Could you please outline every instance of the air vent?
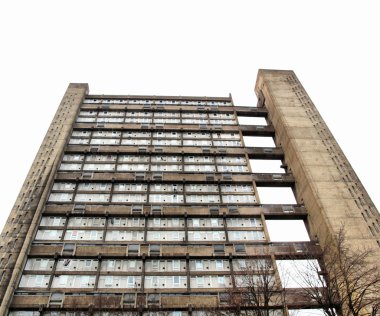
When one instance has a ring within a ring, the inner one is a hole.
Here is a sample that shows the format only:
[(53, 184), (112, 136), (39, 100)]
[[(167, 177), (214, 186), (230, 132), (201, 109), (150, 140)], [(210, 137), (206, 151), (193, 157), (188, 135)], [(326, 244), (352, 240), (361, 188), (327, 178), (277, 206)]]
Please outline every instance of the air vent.
[(133, 205), (131, 209), (132, 210), (132, 214), (142, 214), (143, 208), (143, 206), (141, 205)]
[(160, 215), (162, 214), (162, 210), (161, 206), (157, 205), (155, 205), (151, 207), (151, 213), (154, 215)]
[(238, 253), (245, 253), (246, 251), (245, 245), (243, 244), (235, 244), (235, 252)]
[(282, 180), (283, 178), (281, 174), (273, 174), (272, 177), (273, 180)]
[(145, 175), (146, 177), (145, 173), (141, 172), (142, 173), (138, 172), (140, 173), (135, 173), (135, 180), (140, 181), (144, 181), (145, 179)]
[(150, 255), (157, 256), (161, 255), (160, 254), (161, 246), (159, 245), (152, 245), (151, 243), (150, 248)]
[(223, 176), (223, 180), (232, 181), (232, 174), (226, 173), (224, 173)]
[(163, 173), (159, 173), (155, 172), (154, 174), (153, 172), (153, 180), (155, 180), (159, 181), (163, 179)]
[(229, 205), (228, 208), (228, 213), (231, 214), (239, 214), (238, 206), (234, 205)]
[(83, 172), (82, 177), (84, 179), (91, 179), (93, 176), (93, 172), (85, 172), (87, 171)]
[(229, 304), (230, 302), (230, 293), (219, 293), (219, 300), (220, 304), (225, 305), (225, 304)]
[(218, 245), (214, 245), (214, 254), (218, 255), (225, 254), (225, 245), (216, 244)]
[(282, 208), (283, 212), (286, 213), (294, 213), (295, 211), (294, 207), (289, 205), (283, 205)]
[(135, 256), (139, 255), (139, 250), (140, 246), (139, 245), (135, 245), (132, 244), (128, 245), (128, 255), (131, 256)]
[(62, 248), (61, 256), (62, 255), (74, 255), (76, 247), (76, 244), (72, 243), (65, 243)]
[(48, 305), (52, 307), (62, 307), (63, 302), (64, 298), (64, 293), (51, 293), (49, 300), (49, 301)]
[(72, 211), (72, 213), (78, 214), (82, 214), (85, 213), (86, 207), (86, 205), (82, 204), (74, 204)]
[(220, 210), (218, 206), (211, 206), (210, 208), (209, 206), (209, 211), (211, 215), (219, 215), (219, 210)]
[(215, 177), (212, 175), (206, 175), (206, 181), (210, 182), (214, 182), (215, 181)]
[(155, 304), (159, 305), (160, 303), (160, 295), (158, 294), (148, 294), (147, 297), (147, 303), (150, 304)]
[(123, 299), (123, 303), (124, 305), (135, 306), (136, 296), (135, 294), (124, 294)]

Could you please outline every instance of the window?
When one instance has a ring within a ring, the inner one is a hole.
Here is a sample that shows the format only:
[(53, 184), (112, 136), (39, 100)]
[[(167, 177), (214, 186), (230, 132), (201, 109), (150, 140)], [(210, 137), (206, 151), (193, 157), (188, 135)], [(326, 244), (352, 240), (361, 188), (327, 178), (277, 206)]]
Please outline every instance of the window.
[(65, 191), (73, 191), (75, 188), (76, 184), (74, 183), (67, 183), (57, 182), (55, 183), (54, 184), (52, 190)]
[(115, 260), (108, 260), (107, 263), (107, 268), (111, 271), (113, 271), (115, 268)]
[(107, 287), (112, 287), (113, 283), (113, 276), (105, 276), (104, 282), (104, 286)]
[(146, 200), (147, 198), (145, 194), (113, 194), (112, 198), (112, 202), (116, 203), (131, 202), (146, 202)]
[(37, 287), (41, 287), (43, 285), (44, 277), (43, 275), (36, 275), (35, 277), (35, 281), (34, 285)]
[[(247, 265), (246, 264), (246, 260), (243, 259), (239, 259), (235, 261), (237, 266), (238, 271), (239, 270), (243, 270), (246, 269)], [(236, 252), (236, 247), (235, 250)]]
[(59, 277), (59, 286), (64, 287), (67, 285), (68, 281), (68, 275), (62, 275), (60, 276)]
[(216, 270), (222, 270), (224, 269), (224, 265), (223, 260), (216, 260)]
[(69, 193), (51, 193), (49, 199), (50, 202), (68, 202), (72, 201), (73, 194)]
[(110, 195), (108, 194), (80, 194), (78, 193), (75, 198), (75, 202), (108, 202), (109, 200)]
[(222, 197), (223, 203), (256, 203), (256, 199), (254, 195), (223, 195)]
[(137, 265), (137, 261), (135, 260), (130, 260), (129, 263), (129, 268), (132, 269), (136, 269)]
[(203, 276), (197, 276), (196, 279), (196, 286), (199, 288), (204, 287), (204, 281), (205, 281)]
[(54, 260), (50, 259), (28, 259), (27, 264), (26, 262), (25, 270), (32, 270), (36, 271), (41, 270), (52, 270), (54, 262)]
[(127, 284), (128, 288), (132, 288), (135, 287), (136, 283), (135, 285), (136, 281), (135, 283), (135, 277), (133, 276), (128, 276), (127, 280)]
[(173, 260), (172, 263), (172, 270), (175, 271), (180, 271), (180, 260)]
[(183, 203), (183, 195), (175, 194), (150, 194), (149, 198), (149, 202), (154, 203), (160, 202), (171, 203)]
[(23, 275), (20, 281), (19, 287), (33, 287), (46, 288), (49, 282), (50, 276), (48, 275)]
[(223, 286), (224, 288), (225, 282), (225, 276), (218, 276), (217, 278), (217, 282), (219, 286)]
[(194, 227), (199, 227), (200, 225), (200, 219), (196, 218), (192, 219), (193, 228)]
[(159, 260), (152, 260), (152, 271), (159, 271)]
[(80, 285), (84, 287), (86, 287), (90, 285), (90, 276), (85, 275), (81, 275), (83, 276), (80, 276)]
[(212, 239), (213, 241), (217, 241), (221, 239), (221, 235), (220, 232), (215, 231), (213, 232), (212, 233)]
[(8, 315), (11, 316), (40, 316), (40, 312), (36, 311), (10, 311)]
[(173, 276), (173, 286), (175, 287), (179, 287), (180, 285), (180, 276)]
[(35, 239), (38, 240), (60, 240), (62, 236), (62, 230), (38, 230)]
[(201, 260), (196, 260), (195, 263), (195, 267), (197, 271), (203, 271), (203, 261)]

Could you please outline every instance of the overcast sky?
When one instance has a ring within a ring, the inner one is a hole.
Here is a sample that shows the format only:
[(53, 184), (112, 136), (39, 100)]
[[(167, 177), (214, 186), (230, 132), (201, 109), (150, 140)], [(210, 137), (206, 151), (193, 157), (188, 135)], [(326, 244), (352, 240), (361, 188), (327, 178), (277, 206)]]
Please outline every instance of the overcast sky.
[(69, 82), (88, 82), (91, 93), (108, 94), (146, 94), (169, 95), (226, 96), (231, 92), (236, 105), (255, 105), (254, 85), (258, 68), (287, 69), (294, 70), (330, 128), (377, 206), (380, 205), (377, 182), (379, 177), (378, 153), (379, 119), (379, 79), (380, 65), (378, 1), (194, 1), (37, 1), (14, 1), (1, 1), (0, 8), (0, 39), (1, 121), (0, 128), (2, 179), (0, 183), (0, 208), (2, 222), (6, 219)]

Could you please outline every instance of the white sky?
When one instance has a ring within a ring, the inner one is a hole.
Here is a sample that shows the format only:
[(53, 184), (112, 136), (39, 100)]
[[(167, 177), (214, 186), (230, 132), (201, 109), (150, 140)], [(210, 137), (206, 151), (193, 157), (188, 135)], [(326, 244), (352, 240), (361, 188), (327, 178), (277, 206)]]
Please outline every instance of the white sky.
[(89, 82), (91, 93), (110, 94), (134, 94), (226, 96), (231, 92), (236, 105), (256, 105), (253, 89), (258, 68), (293, 69), (296, 73), (338, 141), (376, 204), (380, 205), (376, 182), (379, 177), (379, 168), (375, 156), (378, 152), (379, 116), (379, 79), (380, 63), (378, 1), (204, 1), (37, 1), (15, 1), (0, 2), (0, 79), (2, 111), (0, 128), (2, 179), (0, 183), (0, 212), (3, 223), (8, 215), (46, 131), (69, 82)]

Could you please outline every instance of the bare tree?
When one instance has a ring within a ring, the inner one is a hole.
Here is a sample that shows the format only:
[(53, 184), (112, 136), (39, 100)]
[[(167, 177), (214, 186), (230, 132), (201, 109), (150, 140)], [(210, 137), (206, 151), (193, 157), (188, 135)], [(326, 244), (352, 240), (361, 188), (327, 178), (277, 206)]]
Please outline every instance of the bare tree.
[(276, 280), (276, 270), (269, 258), (264, 259), (248, 259), (240, 261), (245, 263), (235, 272), (235, 287), (229, 288), (225, 295), (226, 310), (211, 311), (206, 314), (211, 315), (227, 315), (266, 316), (273, 315), (273, 308), (283, 305), (283, 294), (280, 284)]
[(319, 263), (311, 257), (307, 261), (307, 266), (301, 270), (295, 268), (298, 282), (302, 287), (303, 295), (319, 304), (326, 315), (330, 316), (341, 315), (347, 316), (352, 315), (356, 316), (363, 315), (376, 315), (380, 306), (380, 275), (377, 266), (369, 261), (373, 252), (369, 249), (352, 249), (347, 246), (344, 228), (342, 226), (337, 235), (327, 242), (322, 253), (322, 259)]

